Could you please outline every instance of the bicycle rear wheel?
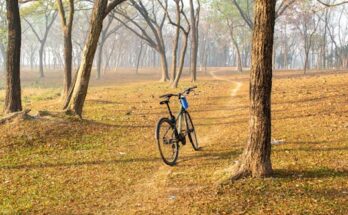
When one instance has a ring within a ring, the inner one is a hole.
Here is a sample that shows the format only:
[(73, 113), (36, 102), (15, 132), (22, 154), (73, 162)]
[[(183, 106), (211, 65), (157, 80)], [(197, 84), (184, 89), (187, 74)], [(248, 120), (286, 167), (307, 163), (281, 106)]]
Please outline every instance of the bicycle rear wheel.
[(178, 157), (178, 142), (176, 138), (174, 127), (175, 127), (172, 123), (168, 118), (163, 118), (158, 121), (157, 125), (156, 134), (156, 138), (161, 156), (164, 162), (168, 165), (172, 166), (176, 164), (176, 161)]
[(188, 136), (191, 143), (195, 151), (197, 151), (199, 150), (199, 146), (195, 130), (192, 120), (188, 112), (183, 113), (185, 114), (185, 118), (187, 129)]

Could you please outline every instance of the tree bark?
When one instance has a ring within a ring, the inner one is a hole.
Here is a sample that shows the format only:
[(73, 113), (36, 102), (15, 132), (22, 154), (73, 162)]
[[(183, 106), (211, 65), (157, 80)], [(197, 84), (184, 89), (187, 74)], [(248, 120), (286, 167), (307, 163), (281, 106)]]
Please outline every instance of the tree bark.
[(102, 38), (102, 39), (98, 48), (98, 52), (97, 65), (96, 78), (98, 81), (101, 77), (101, 69), (103, 58), (103, 49), (105, 41), (103, 37)]
[(181, 18), (180, 7), (179, 3), (176, 3), (176, 17), (175, 36), (173, 40), (172, 60), (171, 75), (171, 80), (172, 84), (174, 82), (176, 77), (177, 63), (177, 57), (178, 47), (180, 32), (180, 27)]
[(140, 74), (138, 72), (139, 70), (140, 62), (143, 50), (143, 43), (141, 40), (140, 45), (140, 47), (139, 52), (137, 56), (136, 70), (135, 73), (136, 75)]
[(168, 64), (165, 52), (165, 50), (162, 50), (159, 52), (160, 56), (162, 71), (162, 76), (160, 80), (161, 82), (165, 82), (165, 81), (169, 80), (168, 75)]
[(87, 93), (91, 72), (93, 61), (98, 43), (99, 37), (102, 30), (103, 22), (104, 17), (107, 6), (108, 0), (96, 0), (94, 4), (91, 19), (90, 29), (86, 41), (82, 56), (82, 60), (76, 77), (76, 81), (70, 93), (64, 106), (65, 110), (70, 113), (75, 114), (81, 117), (82, 113), (83, 107)]
[(195, 82), (197, 78), (197, 60), (199, 36), (198, 28), (200, 11), (200, 4), (199, 0), (197, 1), (198, 3), (198, 7), (196, 13), (195, 12), (193, 1), (194, 0), (191, 0), (189, 1), (190, 5), (190, 9), (191, 29), (192, 30), (191, 37), (191, 63), (190, 61), (191, 81), (194, 82)]
[(45, 43), (43, 42), (41, 42), (39, 52), (39, 72), (40, 78), (44, 78), (43, 62), (43, 55)]
[(306, 50), (305, 53), (304, 68), (304, 74), (306, 74), (308, 69), (310, 68), (309, 63), (309, 50)]
[(101, 33), (103, 26), (103, 21), (109, 12), (113, 10), (116, 6), (125, 1), (126, 0), (115, 0), (111, 2), (107, 0), (95, 0), (90, 21), (90, 26), (89, 31), (87, 35), (86, 42), (83, 50), (81, 63), (79, 67), (78, 71), (75, 76), (74, 83), (70, 90), (64, 106), (65, 111), (68, 113), (75, 114), (82, 118), (82, 112), (88, 89), (89, 82), (94, 58), (98, 43), (99, 37)]
[(102, 70), (101, 72), (101, 70), (103, 62), (103, 53), (105, 42), (106, 42), (108, 37), (110, 36), (112, 32), (117, 32), (115, 31), (121, 27), (118, 26), (110, 32), (109, 33), (109, 29), (113, 20), (114, 19), (110, 16), (107, 23), (106, 27), (103, 29), (102, 30), (98, 47), (98, 52), (97, 65), (96, 78), (98, 81), (101, 77)]
[(230, 34), (231, 39), (234, 47), (235, 47), (237, 55), (237, 62), (238, 72), (242, 73), (243, 71), (241, 55), (240, 50), (238, 43), (235, 38), (234, 35), (234, 31), (233, 22), (232, 24), (228, 22)]
[(73, 49), (71, 37), (71, 31), (65, 36), (64, 37), (64, 62), (65, 60), (64, 69), (64, 76), (63, 91), (62, 98), (66, 98), (68, 94), (69, 90), (71, 86), (72, 76), (72, 55)]
[(256, 177), (266, 177), (272, 175), (271, 152), (271, 101), (272, 79), (272, 55), (274, 35), (275, 11), (275, 0), (256, 0), (254, 8), (254, 23), (252, 47), (252, 65), (250, 77), (250, 89), (249, 130), (249, 138), (247, 144), (240, 161), (235, 167), (234, 171), (231, 178), (234, 180), (249, 176)]
[(234, 45), (236, 49), (237, 57), (237, 62), (238, 72), (241, 73), (243, 72), (242, 61), (239, 47), (237, 41), (234, 39), (232, 39)]
[(19, 8), (18, 4), (18, 0), (6, 0), (7, 11), (8, 31), (8, 42), (7, 53), (6, 72), (7, 70), (6, 79), (6, 92), (5, 97), (4, 112), (7, 113), (17, 112), (22, 110), (21, 95), (20, 70), (21, 44), (21, 25)]
[(183, 43), (183, 47), (181, 48), (180, 61), (179, 65), (179, 69), (177, 73), (176, 77), (172, 84), (172, 88), (177, 88), (178, 86), (179, 80), (180, 80), (184, 65), (186, 52), (187, 50), (188, 37), (188, 33), (184, 33)]
[(64, 76), (63, 89), (62, 98), (65, 99), (68, 95), (69, 90), (71, 86), (72, 72), (72, 59), (73, 55), (72, 34), (72, 30), (74, 15), (74, 0), (69, 0), (69, 14), (68, 19), (66, 18), (65, 11), (64, 9), (62, 0), (56, 0), (57, 2), (59, 13), (61, 18), (61, 22), (64, 36)]

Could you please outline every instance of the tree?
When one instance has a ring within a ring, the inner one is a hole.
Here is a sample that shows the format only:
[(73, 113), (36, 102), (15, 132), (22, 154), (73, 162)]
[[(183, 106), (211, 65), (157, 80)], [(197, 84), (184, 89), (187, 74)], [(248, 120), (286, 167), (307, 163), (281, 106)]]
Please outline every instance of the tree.
[[(175, 1), (175, 5), (176, 17), (174, 27), (175, 25), (175, 35), (173, 39), (172, 58), (171, 77), (171, 83), (173, 83), (175, 81), (177, 68), (177, 54), (179, 46), (180, 30), (181, 21), (180, 2), (177, 0), (173, 0)], [(162, 6), (170, 20), (171, 23), (173, 23), (169, 15), (167, 1), (166, 3), (166, 7)]]
[[(155, 1), (150, 1), (145, 5), (143, 0), (130, 0), (130, 5), (136, 10), (136, 14), (128, 15), (129, 11), (118, 9), (114, 12), (118, 15), (113, 17), (123, 24), (128, 30), (132, 32), (136, 35), (141, 39), (145, 41), (145, 43), (155, 50), (160, 55), (162, 71), (162, 76), (160, 81), (165, 81), (169, 80), (168, 68), (168, 64), (166, 56), (166, 47), (164, 41), (163, 33), (163, 29), (166, 18), (166, 13), (159, 13), (156, 6)], [(163, 1), (167, 3), (167, 0)]]
[(43, 56), (46, 42), (48, 37), (48, 35), (53, 24), (53, 23), (57, 16), (57, 11), (53, 9), (53, 2), (51, 1), (46, 1), (40, 0), (34, 3), (32, 7), (33, 7), (32, 11), (30, 11), (31, 14), (38, 13), (38, 14), (43, 13), (44, 15), (44, 30), (43, 35), (40, 36), (34, 25), (26, 18), (24, 18), (25, 21), (28, 25), (32, 31), (39, 42), (40, 43), (39, 54), (39, 63), (40, 67), (39, 70), (40, 74), (40, 78), (44, 78), (43, 60)]
[[(236, 8), (250, 30), (253, 30), (254, 26), (253, 27), (252, 14), (252, 7), (250, 7), (254, 4), (255, 0), (232, 0), (232, 3)], [(275, 0), (276, 4), (276, 16), (275, 14), (276, 19), (283, 15), (284, 12), (293, 4), (298, 0)], [(276, 57), (276, 51), (274, 48), (273, 59), (277, 58)], [(274, 65), (275, 61), (274, 63), (273, 61), (273, 67)]]
[(137, 75), (140, 73), (138, 72), (141, 58), (143, 51), (144, 44), (142, 40), (140, 42), (138, 55), (137, 56), (136, 66), (135, 73)]
[(66, 13), (62, 0), (56, 0), (57, 6), (58, 4), (58, 9), (61, 20), (61, 24), (63, 32), (64, 38), (64, 78), (63, 89), (62, 98), (66, 98), (71, 85), (72, 67), (72, 57), (73, 53), (72, 36), (72, 31), (74, 16), (74, 0), (69, 0), (69, 14), (67, 18)]
[(318, 2), (327, 7), (334, 7), (339, 6), (345, 4), (347, 4), (348, 2), (348, 1), (344, 1), (337, 3), (332, 4), (323, 2), (324, 1), (318, 0), (317, 0)]
[(98, 51), (97, 66), (97, 70), (96, 79), (100, 79), (101, 75), (101, 69), (103, 58), (103, 48), (105, 43), (109, 37), (119, 30), (122, 26), (123, 25), (117, 25), (110, 29), (113, 19), (113, 17), (112, 16), (108, 16), (107, 23), (105, 27), (103, 29), (101, 33), (100, 40), (99, 38)]
[[(240, 46), (242, 42), (240, 40), (237, 35), (237, 31), (240, 27), (244, 27), (240, 20), (238, 12), (230, 3), (230, 2), (225, 0), (221, 0), (219, 1), (214, 1), (213, 3), (213, 7), (217, 9), (217, 14), (214, 14), (214, 18), (217, 19), (218, 24), (219, 22), (220, 24), (222, 19), (226, 25), (227, 23), (229, 36), (232, 42), (232, 44), (236, 51), (236, 59), (238, 71), (240, 74), (243, 70), (242, 61), (241, 50)], [(243, 37), (245, 36), (243, 33)]]
[[(191, 30), (191, 26), (186, 14), (185, 13), (184, 8), (184, 4), (183, 0), (175, 0), (177, 17), (179, 17), (177, 21), (181, 19), (180, 18), (180, 16), (183, 16), (186, 22), (186, 28), (182, 25), (180, 21), (176, 23), (172, 21), (169, 15), (168, 10), (165, 10), (170, 23), (181, 30), (183, 34), (183, 39), (180, 56), (179, 67), (177, 71), (172, 71), (176, 73), (175, 78), (172, 82), (171, 86), (174, 88), (177, 88), (179, 81), (181, 77), (185, 61), (185, 57), (187, 49), (188, 42), (188, 38)], [(175, 63), (176, 65), (176, 62), (172, 62)], [(179, 36), (178, 34), (177, 37)]]
[[(232, 0), (233, 5), (235, 6), (243, 19), (250, 29), (252, 30), (253, 28), (252, 14), (251, 5), (254, 4), (255, 0)], [(282, 15), (292, 4), (296, 2), (296, 0), (275, 0), (277, 4), (276, 13), (276, 19)]]
[(1, 3), (0, 4), (0, 53), (2, 57), (3, 70), (5, 73), (6, 69), (6, 50), (6, 46), (7, 40), (6, 42), (7, 34), (7, 28), (6, 30), (7, 23), (6, 10), (6, 6), (5, 2)]
[(18, 0), (6, 0), (7, 12), (8, 34), (7, 58), (6, 69), (7, 72), (6, 77), (6, 91), (4, 112), (8, 113), (20, 111), (22, 110), (21, 96), (20, 71), (20, 67), (21, 45), (21, 27), (20, 14), (19, 9)]
[(71, 88), (65, 103), (64, 108), (67, 113), (75, 114), (82, 118), (82, 113), (85, 100), (87, 94), (93, 61), (98, 43), (99, 37), (101, 33), (103, 26), (103, 20), (116, 6), (125, 1), (126, 0), (114, 0), (110, 2), (107, 0), (95, 0), (90, 21), (90, 27), (85, 44), (82, 55), (82, 59), (76, 77), (74, 84)]
[(309, 55), (311, 49), (313, 45), (314, 36), (317, 31), (319, 24), (319, 20), (317, 20), (315, 12), (309, 9), (314, 7), (313, 6), (310, 1), (303, 1), (300, 3), (296, 4), (295, 11), (297, 11), (291, 15), (293, 16), (288, 18), (299, 32), (303, 40), (304, 62), (304, 67), (303, 65), (304, 74), (310, 68)]
[(197, 6), (195, 9), (194, 5), (193, 0), (189, 0), (190, 5), (190, 9), (191, 35), (191, 59), (190, 63), (191, 63), (190, 67), (191, 75), (191, 82), (195, 82), (197, 78), (197, 61), (199, 37), (199, 31), (200, 11), (200, 0), (197, 0)]
[(235, 167), (234, 171), (232, 174), (232, 179), (237, 179), (248, 176), (257, 177), (266, 177), (272, 175), (271, 152), (271, 102), (272, 80), (272, 56), (275, 19), (275, 0), (255, 0), (252, 47), (252, 65), (250, 77), (250, 86), (249, 133), (249, 139), (239, 162)]

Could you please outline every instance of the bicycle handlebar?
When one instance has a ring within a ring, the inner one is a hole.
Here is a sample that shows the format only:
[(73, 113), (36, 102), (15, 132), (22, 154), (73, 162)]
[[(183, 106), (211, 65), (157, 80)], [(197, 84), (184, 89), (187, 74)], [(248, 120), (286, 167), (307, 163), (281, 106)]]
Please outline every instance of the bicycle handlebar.
[(192, 86), (194, 87), (187, 88), (183, 93), (183, 94), (186, 93), (188, 94), (192, 91), (198, 87), (196, 86)]
[(183, 91), (182, 93), (174, 94), (165, 94), (160, 96), (159, 98), (167, 98), (169, 99), (174, 96), (179, 97), (184, 94), (188, 94), (187, 95), (195, 89), (197, 88), (197, 86), (193, 86), (193, 87), (188, 88)]
[(179, 94), (165, 94), (163, 95), (162, 95), (158, 98), (170, 98), (174, 96), (179, 96)]

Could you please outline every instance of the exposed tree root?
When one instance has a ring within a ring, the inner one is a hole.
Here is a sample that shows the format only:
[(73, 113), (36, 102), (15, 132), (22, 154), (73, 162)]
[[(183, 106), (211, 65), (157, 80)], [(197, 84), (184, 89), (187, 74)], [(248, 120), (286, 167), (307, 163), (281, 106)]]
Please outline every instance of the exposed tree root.
[(26, 109), (26, 110), (18, 112), (16, 112), (9, 114), (4, 117), (0, 119), (0, 124), (3, 124), (17, 119), (24, 120), (28, 119), (32, 119), (33, 117), (28, 114), (31, 110), (30, 109)]
[(80, 119), (84, 119), (81, 117), (83, 116), (76, 113), (76, 112), (70, 109), (65, 109), (63, 112), (66, 116), (75, 117)]
[(267, 165), (261, 165), (257, 167), (259, 168), (252, 168), (252, 166), (246, 162), (244, 161), (240, 161), (242, 162), (238, 162), (234, 167), (229, 180), (234, 181), (239, 180), (245, 178), (251, 177), (260, 178), (270, 177), (271, 176), (273, 171), (272, 168)]
[(254, 171), (254, 173), (248, 164), (242, 161), (237, 161), (234, 165), (222, 171), (221, 171), (220, 175), (224, 175), (219, 179), (217, 184), (218, 186), (222, 186), (230, 184), (232, 182), (243, 179), (253, 177), (257, 178), (261, 178), (270, 177), (272, 174), (272, 170), (260, 171)]
[(31, 115), (27, 114), (32, 110), (28, 109), (26, 110), (9, 114), (0, 119), (0, 125), (18, 120), (41, 120), (39, 119), (46, 120), (52, 120), (56, 119), (67, 120), (81, 120), (82, 118), (76, 114), (75, 114), (71, 111), (67, 111), (53, 112), (45, 110), (42, 110), (38, 111), (36, 115)]
[(53, 112), (45, 110), (41, 110), (37, 112), (36, 118), (46, 118), (70, 119), (76, 120), (77, 119), (82, 119), (78, 115), (73, 113), (73, 112), (69, 110), (65, 110), (61, 111)]
[(252, 176), (252, 175), (251, 171), (247, 168), (246, 169), (245, 165), (240, 165), (242, 164), (237, 163), (233, 169), (233, 171), (232, 172), (229, 180), (234, 181), (238, 180)]
[(219, 181), (219, 185), (222, 186), (227, 185), (234, 181), (249, 177), (252, 175), (250, 170), (243, 165), (238, 161), (233, 166), (227, 169), (225, 169), (229, 171), (225, 173), (229, 174)]

